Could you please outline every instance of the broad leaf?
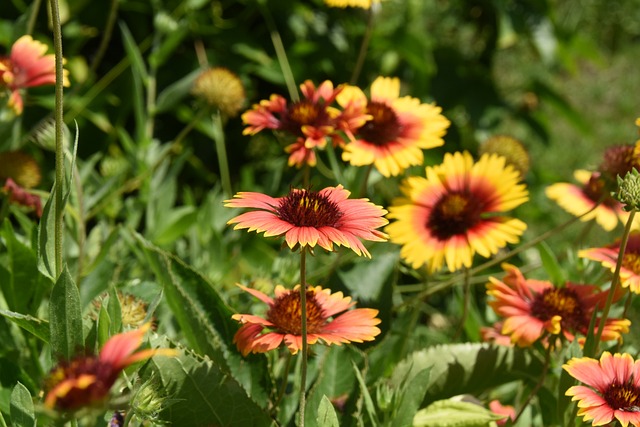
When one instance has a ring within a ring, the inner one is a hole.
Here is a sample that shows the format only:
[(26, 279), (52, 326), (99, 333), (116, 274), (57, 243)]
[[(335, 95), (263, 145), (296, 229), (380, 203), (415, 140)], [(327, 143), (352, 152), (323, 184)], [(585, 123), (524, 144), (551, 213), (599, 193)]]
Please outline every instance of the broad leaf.
[[(272, 421), (259, 405), (252, 400), (240, 384), (222, 368), (207, 357), (201, 358), (187, 351), (182, 351), (178, 357), (154, 357), (152, 361), (162, 382), (163, 388), (167, 394), (175, 403), (166, 408), (161, 414), (161, 418), (172, 425), (184, 427), (214, 425), (231, 427), (236, 426), (272, 426)], [(153, 346), (168, 347), (168, 341), (161, 342), (159, 339)]]
[(395, 409), (395, 417), (393, 418), (392, 427), (402, 427), (411, 425), (414, 416), (417, 412), (423, 400), (428, 387), (430, 374), (430, 369), (427, 368), (419, 372), (411, 378), (407, 378), (407, 380), (400, 392), (400, 400), (398, 405)]
[(65, 268), (53, 288), (51, 295), (49, 309), (49, 317), (51, 353), (54, 360), (61, 358), (67, 360), (71, 359), (75, 355), (78, 350), (82, 349), (84, 344), (83, 337), (83, 329), (79, 293), (76, 285), (71, 277), (67, 268)]
[(495, 414), (490, 411), (476, 404), (465, 402), (449, 400), (441, 400), (433, 403), (426, 408), (418, 411), (413, 420), (413, 427), (486, 427), (490, 422), (505, 418)]
[(324, 427), (339, 427), (338, 418), (334, 407), (330, 400), (325, 396), (323, 396), (317, 411), (317, 425)]
[(12, 426), (17, 427), (34, 427), (36, 424), (33, 401), (31, 395), (26, 387), (18, 381), (11, 394), (10, 411)]
[(411, 378), (417, 375), (424, 369), (431, 368), (427, 391), (424, 402), (429, 402), (465, 393), (474, 394), (499, 385), (519, 379), (530, 378), (542, 369), (541, 361), (533, 357), (530, 353), (518, 348), (513, 348), (476, 343), (440, 345), (415, 352), (398, 364), (391, 377), (392, 383), (398, 386), (407, 378)]
[(49, 342), (50, 332), (50, 327), (47, 321), (27, 315), (6, 310), (0, 310), (0, 315), (10, 320), (18, 326), (36, 336), (44, 342)]

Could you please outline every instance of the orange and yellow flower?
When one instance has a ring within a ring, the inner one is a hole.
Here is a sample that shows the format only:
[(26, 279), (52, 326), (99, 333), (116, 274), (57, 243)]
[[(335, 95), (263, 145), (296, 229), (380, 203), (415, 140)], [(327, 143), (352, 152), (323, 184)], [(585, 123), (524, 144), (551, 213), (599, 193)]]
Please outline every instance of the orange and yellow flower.
[[(622, 287), (629, 288), (630, 292), (640, 293), (640, 231), (633, 231), (629, 236), (624, 254), (620, 271), (620, 282)], [(605, 247), (584, 249), (578, 252), (578, 256), (601, 262), (605, 268), (609, 268), (611, 272), (615, 271), (620, 249), (620, 239)]]
[(508, 243), (517, 243), (526, 226), (524, 222), (500, 214), (518, 206), (528, 200), (528, 192), (524, 184), (519, 183), (521, 175), (510, 166), (506, 165), (504, 157), (493, 155), (483, 155), (476, 164), (468, 152), (451, 154), (447, 153), (441, 166), (426, 167), (426, 177), (410, 177), (403, 182), (401, 189), (406, 197), (393, 201), (388, 218), (397, 220), (385, 228), (392, 242), (402, 245), (401, 257), (415, 269), (425, 265), (431, 273), (438, 270), (445, 264), (451, 272), (464, 267), (470, 267), (475, 253), (488, 258)]
[(376, 229), (389, 223), (383, 216), (388, 212), (365, 199), (348, 199), (350, 193), (340, 185), (336, 187), (329, 187), (317, 192), (304, 189), (292, 189), (285, 197), (275, 198), (260, 193), (250, 192), (241, 192), (235, 195), (233, 199), (225, 201), (225, 206), (235, 208), (250, 208), (255, 210), (244, 213), (231, 219), (227, 224), (236, 224), (234, 229), (246, 229), (260, 233), (264, 232), (265, 237), (284, 236), (286, 242), (291, 249), (298, 247), (313, 247), (317, 245), (329, 251), (333, 251), (333, 245), (344, 246), (353, 250), (356, 254), (370, 257), (370, 253), (359, 239), (374, 241), (385, 241), (388, 236)]
[[(271, 96), (269, 100), (263, 100), (258, 104), (253, 105), (252, 109), (246, 112), (242, 116), (243, 123), (248, 126), (244, 129), (243, 134), (253, 135), (265, 129), (284, 132), (296, 138), (295, 143), (287, 147), (287, 151), (292, 153), (289, 159), (289, 164), (299, 166), (310, 163), (316, 159), (305, 152), (302, 156), (299, 151), (302, 147), (307, 150), (324, 149), (330, 138), (333, 146), (342, 144), (342, 139), (338, 133), (341, 126), (348, 122), (340, 118), (342, 112), (331, 106), (342, 89), (342, 85), (336, 88), (331, 81), (325, 81), (317, 87), (308, 79), (300, 87), (303, 97), (299, 102), (288, 102), (284, 97), (275, 94)], [(351, 117), (349, 123), (359, 123), (366, 119), (364, 115), (359, 121), (356, 117)]]
[(98, 356), (80, 356), (68, 362), (62, 362), (50, 373), (46, 382), (45, 399), (45, 405), (50, 408), (54, 408), (66, 411), (74, 411), (83, 407), (97, 405), (103, 402), (107, 397), (111, 388), (122, 370), (130, 365), (150, 358), (155, 355), (171, 356), (175, 354), (175, 350), (167, 349), (147, 349), (136, 351), (142, 343), (144, 335), (151, 326), (149, 322), (139, 329), (115, 335), (107, 341)]
[[(492, 276), (487, 286), (487, 294), (493, 298), (489, 304), (498, 315), (505, 318), (501, 333), (511, 336), (512, 343), (525, 347), (544, 337), (563, 337), (572, 342), (577, 334), (583, 335), (577, 339), (582, 343), (588, 332), (590, 320), (596, 309), (603, 306), (608, 294), (595, 286), (568, 282), (562, 287), (556, 287), (549, 281), (526, 279), (517, 267), (507, 264), (502, 264), (506, 274), (502, 281)], [(607, 319), (602, 335), (602, 340), (614, 340), (621, 339), (621, 334), (628, 332), (630, 323), (627, 319)]]
[(585, 422), (591, 421), (593, 426), (607, 425), (616, 420), (624, 427), (630, 425), (640, 427), (640, 361), (635, 361), (630, 354), (613, 354), (604, 351), (599, 360), (587, 357), (570, 359), (563, 367), (570, 375), (585, 385), (579, 385), (570, 387), (565, 394), (572, 397), (572, 401), (578, 401), (577, 405), (579, 409), (577, 415), (582, 416)]
[(585, 222), (594, 219), (605, 231), (611, 231), (617, 226), (619, 219), (626, 219), (628, 215), (622, 208), (622, 204), (615, 200), (610, 194), (610, 190), (599, 172), (591, 172), (584, 170), (576, 170), (574, 176), (580, 185), (568, 183), (558, 183), (550, 185), (545, 191), (546, 195), (566, 211), (575, 216), (581, 216), (580, 220)]
[(379, 172), (386, 177), (400, 175), (407, 167), (424, 164), (423, 150), (440, 146), (444, 144), (443, 138), (450, 123), (441, 113), (442, 109), (434, 104), (423, 104), (418, 99), (408, 96), (400, 97), (400, 82), (398, 78), (378, 77), (371, 85), (369, 100), (360, 88), (353, 86), (345, 87), (336, 99), (344, 109), (344, 116), (361, 118), (366, 115), (370, 119), (361, 123), (353, 132), (355, 122), (345, 129), (351, 141), (343, 147), (343, 159), (356, 166), (374, 165)]
[[(265, 318), (249, 314), (235, 314), (232, 318), (243, 324), (234, 337), (234, 342), (240, 352), (244, 355), (251, 353), (261, 353), (276, 349), (284, 342), (291, 353), (295, 354), (302, 349), (300, 288), (298, 284), (292, 291), (278, 285), (275, 290), (275, 299), (261, 292), (238, 285), (243, 289), (269, 306)], [(307, 331), (307, 341), (310, 346), (319, 341), (327, 345), (371, 341), (381, 332), (377, 326), (380, 322), (377, 310), (364, 308), (351, 309), (355, 304), (350, 297), (344, 297), (342, 292), (333, 293), (319, 286), (308, 286), (306, 294)]]
[[(47, 45), (35, 40), (29, 35), (21, 36), (13, 45), (9, 57), (0, 59), (0, 84), (4, 84), (11, 91), (8, 104), (18, 115), (22, 113), (24, 105), (20, 90), (30, 87), (55, 84), (55, 54), (46, 54), (48, 49)], [(69, 86), (66, 69), (65, 71), (63, 85)]]

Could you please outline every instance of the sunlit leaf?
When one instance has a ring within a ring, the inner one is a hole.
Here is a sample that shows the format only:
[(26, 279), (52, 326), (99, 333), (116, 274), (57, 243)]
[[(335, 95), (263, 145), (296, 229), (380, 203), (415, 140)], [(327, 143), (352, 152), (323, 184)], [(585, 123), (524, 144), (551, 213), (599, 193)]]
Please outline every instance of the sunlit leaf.
[(495, 414), (483, 407), (473, 403), (449, 400), (441, 400), (433, 403), (426, 408), (418, 411), (413, 419), (413, 427), (486, 427), (492, 421), (498, 420), (504, 417)]
[(317, 412), (317, 425), (325, 427), (339, 427), (338, 418), (334, 407), (330, 400), (325, 396), (323, 396), (320, 402)]
[(27, 315), (6, 310), (0, 310), (0, 315), (10, 320), (17, 325), (37, 337), (44, 342), (49, 342), (50, 328), (48, 322), (45, 320), (40, 319)]

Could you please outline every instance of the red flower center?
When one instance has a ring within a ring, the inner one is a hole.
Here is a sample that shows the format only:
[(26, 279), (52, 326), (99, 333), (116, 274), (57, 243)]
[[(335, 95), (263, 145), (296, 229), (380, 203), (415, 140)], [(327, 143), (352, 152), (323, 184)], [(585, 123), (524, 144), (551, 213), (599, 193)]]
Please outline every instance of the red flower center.
[[(267, 319), (275, 325), (280, 332), (296, 335), (301, 335), (301, 305), (300, 294), (298, 290), (293, 290), (277, 298), (267, 313)], [(306, 291), (306, 298), (307, 333), (319, 333), (326, 322), (322, 308), (315, 299), (315, 295), (313, 291)]]
[(625, 253), (623, 257), (622, 266), (640, 275), (640, 254), (636, 253)]
[(624, 384), (622, 385), (613, 383), (603, 392), (603, 397), (609, 406), (614, 409), (629, 412), (640, 412), (640, 389), (631, 384)]
[(371, 115), (372, 119), (368, 121), (358, 130), (358, 134), (365, 140), (376, 145), (383, 145), (396, 140), (402, 129), (397, 116), (393, 109), (383, 103), (375, 102), (370, 102), (367, 106), (367, 114)]
[(584, 195), (594, 202), (600, 202), (604, 205), (611, 207), (616, 205), (617, 201), (610, 196), (609, 191), (606, 187), (605, 181), (601, 178), (599, 173), (594, 173), (590, 178), (588, 183), (584, 186), (583, 191)]
[(454, 193), (447, 193), (435, 204), (427, 221), (426, 226), (430, 229), (434, 236), (441, 240), (447, 240), (453, 236), (463, 234), (469, 229), (473, 227), (481, 218), (482, 208), (483, 204), (470, 194)]
[(281, 199), (278, 209), (278, 215), (282, 220), (299, 227), (312, 227), (316, 228), (325, 227), (335, 227), (338, 222), (343, 215), (337, 204), (329, 200), (328, 197), (317, 192), (306, 190), (300, 190), (294, 189), (286, 196)]
[(585, 324), (585, 316), (581, 302), (575, 292), (567, 288), (552, 288), (546, 290), (542, 293), (537, 295), (533, 302), (531, 309), (532, 315), (543, 321), (549, 320), (555, 316), (561, 316), (562, 328), (577, 328)]
[(292, 105), (289, 109), (287, 114), (282, 121), (282, 129), (292, 133), (298, 136), (305, 136), (302, 132), (302, 127), (306, 125), (319, 126), (328, 124), (328, 115), (325, 109), (319, 105), (307, 100), (302, 100)]

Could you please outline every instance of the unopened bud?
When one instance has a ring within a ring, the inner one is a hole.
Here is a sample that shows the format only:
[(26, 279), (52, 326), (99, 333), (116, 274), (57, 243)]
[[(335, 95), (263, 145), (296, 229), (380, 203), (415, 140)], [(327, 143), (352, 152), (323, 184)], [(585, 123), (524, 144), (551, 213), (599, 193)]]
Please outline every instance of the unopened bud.
[(638, 210), (640, 206), (640, 173), (634, 168), (622, 178), (618, 177), (618, 192), (613, 196), (624, 205), (623, 209), (628, 212), (634, 210)]

